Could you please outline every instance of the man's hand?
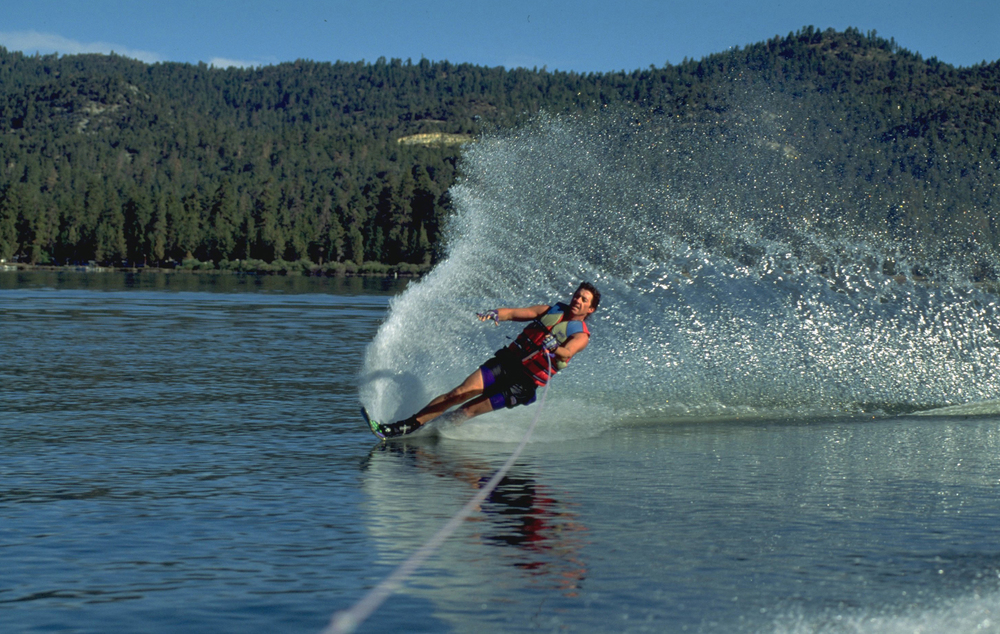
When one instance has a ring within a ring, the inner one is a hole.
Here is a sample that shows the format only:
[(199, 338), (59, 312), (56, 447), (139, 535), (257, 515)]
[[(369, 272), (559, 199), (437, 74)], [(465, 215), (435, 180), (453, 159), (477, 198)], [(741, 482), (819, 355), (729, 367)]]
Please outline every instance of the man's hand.
[(477, 317), (478, 317), (480, 321), (484, 321), (493, 320), (495, 325), (499, 326), (499, 313), (497, 309), (493, 309), (483, 312), (477, 313)]
[(541, 345), (545, 350), (549, 352), (553, 352), (559, 347), (559, 343), (555, 336), (550, 333), (545, 336), (542, 341)]

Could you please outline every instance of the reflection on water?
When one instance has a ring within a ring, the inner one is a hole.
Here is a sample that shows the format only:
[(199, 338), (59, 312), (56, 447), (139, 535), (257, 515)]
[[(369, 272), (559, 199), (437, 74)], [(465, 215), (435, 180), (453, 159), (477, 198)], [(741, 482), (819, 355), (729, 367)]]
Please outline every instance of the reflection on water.
[(22, 272), (0, 271), (0, 290), (20, 290), (38, 288), (67, 290), (110, 291), (144, 290), (179, 292), (232, 293), (267, 293), (312, 294), (317, 293), (347, 295), (367, 294), (371, 295), (396, 294), (408, 285), (409, 278), (367, 277), (363, 276), (322, 278), (297, 275), (251, 275), (247, 274), (152, 272), (104, 273), (91, 273), (72, 270), (40, 270)]
[[(402, 625), (408, 609), (428, 602), (441, 630), (494, 631), (517, 629), (732, 632), (903, 631), (914, 623), (955, 624), (958, 632), (998, 631), (1000, 623), (974, 617), (996, 612), (1000, 576), (995, 489), (1000, 478), (995, 458), (1000, 442), (996, 419), (912, 419), (852, 419), (623, 425), (603, 437), (529, 444), (519, 464), (497, 490), (396, 598), (408, 608), (389, 609), (373, 617), (373, 632)], [(450, 518), (503, 462), (511, 445), (428, 439), (374, 449), (364, 472), (368, 524), (383, 563), (393, 566), (405, 559)]]
[(569, 597), (576, 597), (588, 570), (580, 549), (584, 544), (586, 528), (567, 504), (556, 499), (557, 492), (528, 478), (506, 476), (499, 484), (497, 488), (488, 498), (483, 510), (491, 529), (483, 532), (482, 539), (487, 543), (516, 547), (524, 560), (513, 565), (541, 579), (542, 583), (559, 590)]
[[(586, 529), (566, 494), (551, 486), (541, 483), (526, 465), (516, 465), (468, 520), (463, 539), (470, 543), (502, 548), (499, 553), (476, 549), (476, 556), (483, 564), (509, 566), (525, 575), (526, 581), (538, 589), (556, 590), (568, 597), (575, 597), (588, 573), (582, 550), (586, 543)], [(439, 442), (389, 442), (374, 449), (366, 466), (381, 481), (381, 475), (390, 470), (403, 486), (389, 490), (380, 483), (373, 491), (377, 497), (372, 518), (382, 534), (400, 534), (408, 522), (400, 506), (412, 504), (421, 511), (444, 503), (439, 490), (442, 485), (447, 489), (447, 498), (460, 506), (486, 485), (499, 465), (494, 462), (503, 456), (503, 447), (491, 455), (461, 452), (462, 447), (448, 448)], [(415, 549), (432, 534), (431, 525), (427, 524), (408, 545)], [(435, 488), (414, 486), (428, 476), (433, 478)]]

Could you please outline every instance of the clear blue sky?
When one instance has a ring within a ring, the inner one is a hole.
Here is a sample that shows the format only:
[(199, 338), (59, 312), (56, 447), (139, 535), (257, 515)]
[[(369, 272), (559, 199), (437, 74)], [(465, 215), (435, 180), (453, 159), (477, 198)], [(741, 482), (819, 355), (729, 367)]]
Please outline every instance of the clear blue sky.
[(1000, 0), (772, 0), (767, 2), (710, 0), (429, 0), (406, 2), (399, 0), (150, 0), (36, 0), (5, 3), (0, 20), (0, 44), (10, 50), (47, 53), (115, 52), (145, 61), (207, 62), (216, 65), (264, 65), (299, 59), (323, 61), (375, 61), (378, 57), (471, 63), (484, 66), (535, 67), (583, 72), (642, 69), (704, 56), (791, 32), (807, 25), (840, 30), (850, 26), (894, 39), (906, 49), (959, 66), (1000, 59)]

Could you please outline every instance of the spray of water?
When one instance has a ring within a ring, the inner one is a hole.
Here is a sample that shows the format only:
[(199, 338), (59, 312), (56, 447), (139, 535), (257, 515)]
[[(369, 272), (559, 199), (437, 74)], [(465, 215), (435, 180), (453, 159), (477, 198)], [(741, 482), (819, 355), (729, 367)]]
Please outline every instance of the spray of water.
[[(380, 419), (395, 419), (414, 412), (435, 395), (453, 387), (517, 332), (515, 325), (487, 328), (473, 318), (477, 309), (565, 301), (581, 279), (593, 281), (603, 293), (602, 305), (591, 318), (592, 344), (555, 378), (550, 403), (553, 434), (590, 429), (638, 417), (668, 420), (684, 417), (803, 415), (870, 412), (900, 413), (1000, 398), (997, 297), (968, 283), (949, 262), (919, 262), (907, 246), (857, 229), (830, 206), (849, 207), (794, 151), (768, 139), (775, 117), (751, 116), (726, 127), (726, 134), (665, 118), (619, 112), (577, 117), (540, 116), (523, 127), (485, 137), (465, 151), (461, 179), (451, 192), (456, 210), (448, 232), (446, 257), (432, 272), (393, 301), (388, 316), (368, 350), (361, 374), (361, 401)], [(496, 430), (497, 440), (515, 440), (523, 429), (515, 424), (508, 439)], [(473, 425), (454, 434), (484, 434)], [(528, 418), (514, 410), (497, 416)], [(932, 269), (933, 277), (912, 275)]]

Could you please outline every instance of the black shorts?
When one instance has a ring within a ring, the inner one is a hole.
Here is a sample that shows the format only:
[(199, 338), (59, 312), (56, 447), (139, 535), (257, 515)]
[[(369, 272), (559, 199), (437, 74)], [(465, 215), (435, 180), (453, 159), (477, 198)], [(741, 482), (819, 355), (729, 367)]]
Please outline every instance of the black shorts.
[(507, 348), (502, 348), (496, 352), (493, 357), (480, 366), (484, 384), (484, 395), (488, 396), (494, 410), (504, 407), (509, 408), (534, 402), (536, 398), (536, 385), (532, 377), (526, 373), (518, 356)]

